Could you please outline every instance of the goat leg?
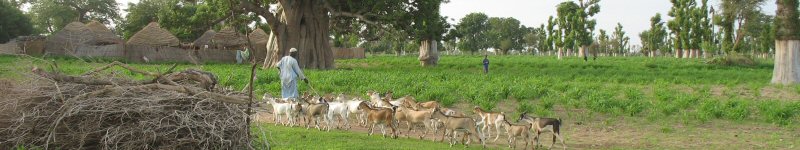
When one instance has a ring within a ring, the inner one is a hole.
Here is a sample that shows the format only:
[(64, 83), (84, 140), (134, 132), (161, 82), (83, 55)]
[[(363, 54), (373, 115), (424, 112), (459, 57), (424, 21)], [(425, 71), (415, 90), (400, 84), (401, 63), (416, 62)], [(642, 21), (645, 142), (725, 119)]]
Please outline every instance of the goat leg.
[(500, 125), (496, 120), (495, 124), (494, 128), (495, 126), (496, 136), (496, 137), (493, 142), (495, 142), (499, 139), (500, 133)]
[(369, 131), (368, 135), (370, 135), (370, 137), (373, 133), (375, 124), (371, 124), (373, 125), (369, 126)]

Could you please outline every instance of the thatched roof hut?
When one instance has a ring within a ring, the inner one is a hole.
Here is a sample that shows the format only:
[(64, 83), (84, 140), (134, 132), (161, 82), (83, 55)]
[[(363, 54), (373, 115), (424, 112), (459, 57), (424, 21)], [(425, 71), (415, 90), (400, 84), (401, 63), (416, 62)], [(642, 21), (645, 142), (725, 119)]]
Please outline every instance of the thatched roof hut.
[(128, 40), (127, 44), (132, 45), (137, 45), (160, 46), (175, 46), (179, 45), (179, 39), (170, 33), (168, 30), (161, 28), (159, 24), (155, 22), (151, 22), (141, 30), (135, 34)]
[(268, 35), (263, 30), (259, 28), (259, 29), (254, 30), (253, 32), (249, 34), (249, 40), (253, 43), (264, 43), (266, 46), (266, 44), (268, 41)]
[(246, 39), (242, 36), (237, 33), (234, 29), (230, 27), (226, 27), (216, 33), (212, 39), (212, 43), (220, 47), (236, 47), (246, 45), (247, 43)]
[(211, 45), (211, 39), (215, 36), (216, 32), (213, 30), (208, 30), (197, 39), (193, 42), (193, 45), (197, 47), (201, 47), (205, 45)]
[(124, 43), (124, 40), (116, 35), (109, 29), (104, 25), (102, 23), (95, 21), (93, 21), (85, 25), (94, 35), (95, 37), (94, 45), (101, 45), (116, 44), (120, 44)]
[(269, 37), (270, 36), (261, 29), (257, 29), (255, 30), (249, 34), (249, 39), (253, 47), (252, 52), (253, 55), (256, 60), (262, 60), (266, 57), (267, 51), (267, 45)]
[(75, 46), (85, 44), (90, 44), (95, 43), (95, 36), (91, 31), (85, 24), (78, 22), (73, 22), (68, 24), (63, 28), (59, 31), (56, 32), (47, 38), (46, 42), (48, 46), (54, 48), (58, 47)]

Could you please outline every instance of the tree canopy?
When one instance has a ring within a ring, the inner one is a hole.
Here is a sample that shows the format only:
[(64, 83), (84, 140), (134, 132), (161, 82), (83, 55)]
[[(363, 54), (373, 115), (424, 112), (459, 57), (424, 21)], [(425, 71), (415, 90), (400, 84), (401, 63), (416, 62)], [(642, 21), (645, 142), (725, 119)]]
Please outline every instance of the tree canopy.
[(470, 13), (461, 19), (459, 23), (455, 27), (455, 33), (457, 33), (457, 38), (459, 39), (458, 48), (464, 51), (468, 51), (473, 53), (479, 50), (483, 50), (489, 48), (490, 46), (488, 41), (487, 32), (489, 28), (488, 23), (488, 16), (482, 13)]
[(14, 5), (14, 3), (4, 0), (0, 0), (0, 16), (0, 43), (4, 43), (18, 36), (27, 35), (34, 33), (33, 27), (28, 17), (24, 15), (22, 11)]
[(31, 11), (33, 22), (39, 30), (46, 32), (54, 32), (59, 30), (68, 24), (75, 21), (86, 22), (90, 20), (95, 20), (100, 22), (106, 24), (119, 20), (120, 16), (118, 12), (118, 5), (115, 0), (24, 0), (22, 2), (31, 4), (30, 13)]

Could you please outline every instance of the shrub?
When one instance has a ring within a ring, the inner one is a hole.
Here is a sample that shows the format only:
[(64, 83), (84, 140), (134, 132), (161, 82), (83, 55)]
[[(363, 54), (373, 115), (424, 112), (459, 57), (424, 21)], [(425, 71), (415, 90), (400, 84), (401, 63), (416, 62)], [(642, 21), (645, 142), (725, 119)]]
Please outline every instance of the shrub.
[(754, 59), (749, 56), (737, 54), (731, 54), (723, 56), (713, 58), (705, 63), (710, 64), (724, 66), (753, 66), (757, 65), (757, 63)]
[(794, 118), (800, 113), (800, 102), (796, 102), (788, 104), (782, 102), (772, 101), (767, 102), (763, 102), (758, 106), (761, 116), (764, 117), (767, 122), (774, 123), (781, 125), (787, 125), (791, 124), (795, 122)]

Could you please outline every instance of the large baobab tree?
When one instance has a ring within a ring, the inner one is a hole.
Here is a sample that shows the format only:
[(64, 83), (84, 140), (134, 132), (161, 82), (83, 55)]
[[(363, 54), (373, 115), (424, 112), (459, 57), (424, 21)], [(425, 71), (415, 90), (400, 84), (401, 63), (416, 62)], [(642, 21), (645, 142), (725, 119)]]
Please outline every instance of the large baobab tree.
[[(438, 60), (438, 53), (436, 49), (436, 44), (441, 38), (447, 27), (446, 21), (439, 13), (439, 7), (443, 0), (414, 0), (406, 1), (384, 0), (278, 0), (273, 2), (261, 0), (241, 0), (230, 2), (238, 6), (235, 12), (244, 13), (251, 12), (266, 19), (274, 36), (278, 56), (286, 55), (289, 49), (294, 47), (300, 50), (298, 61), (302, 67), (309, 68), (329, 69), (334, 67), (329, 34), (332, 27), (349, 28), (349, 26), (333, 26), (343, 24), (340, 22), (353, 22), (366, 24), (366, 29), (358, 29), (379, 34), (379, 32), (389, 28), (394, 28), (405, 32), (420, 43), (420, 60), (424, 66), (435, 65)], [(273, 9), (273, 5), (278, 7)]]
[(775, 25), (776, 29), (776, 50), (774, 67), (772, 80), (770, 81), (774, 84), (782, 84), (786, 85), (799, 83), (800, 79), (800, 20), (798, 12), (798, 0), (777, 0), (777, 5)]

